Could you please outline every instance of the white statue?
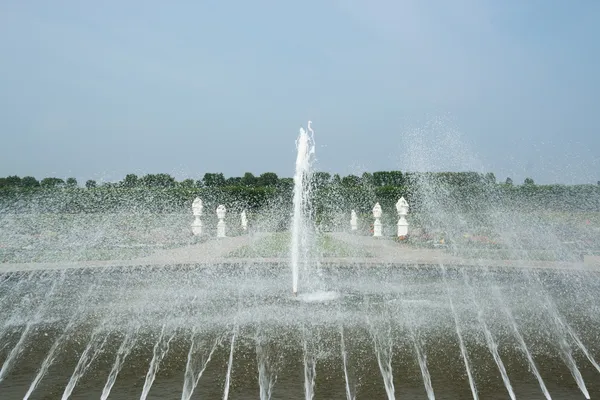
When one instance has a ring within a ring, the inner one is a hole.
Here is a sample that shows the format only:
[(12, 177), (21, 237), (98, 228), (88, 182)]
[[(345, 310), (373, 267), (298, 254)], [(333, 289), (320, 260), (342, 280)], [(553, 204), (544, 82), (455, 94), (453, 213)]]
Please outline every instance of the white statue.
[(245, 210), (241, 212), (241, 226), (243, 231), (246, 232), (247, 230), (247, 223), (248, 225), (247, 216)]
[(197, 236), (202, 235), (202, 227), (203, 225), (200, 217), (202, 216), (203, 212), (203, 205), (202, 200), (197, 196), (192, 203), (192, 209), (194, 217), (194, 220), (192, 224), (192, 233)]
[(226, 225), (224, 220), (226, 212), (226, 209), (224, 205), (219, 205), (216, 210), (217, 216), (219, 220), (217, 226), (217, 237), (222, 238), (222, 237), (226, 237)]
[(351, 231), (357, 231), (357, 216), (355, 210), (351, 210), (351, 217), (350, 221), (351, 227)]
[(382, 209), (379, 203), (376, 203), (376, 204), (373, 209), (373, 215), (375, 219), (373, 227), (373, 236), (376, 237), (381, 237), (382, 235), (382, 224), (380, 220), (380, 219), (382, 215)]
[(397, 225), (397, 236), (404, 238), (408, 235), (408, 227), (409, 225), (405, 217), (408, 213), (409, 209), (409, 205), (407, 201), (402, 196), (396, 204), (396, 208), (399, 218)]

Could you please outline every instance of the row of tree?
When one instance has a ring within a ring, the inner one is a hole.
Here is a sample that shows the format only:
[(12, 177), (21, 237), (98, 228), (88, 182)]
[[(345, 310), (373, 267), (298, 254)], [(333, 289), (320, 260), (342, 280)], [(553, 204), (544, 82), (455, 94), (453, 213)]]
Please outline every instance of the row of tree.
[[(402, 196), (409, 200), (412, 212), (485, 212), (501, 210), (508, 212), (513, 210), (600, 211), (600, 185), (536, 185), (532, 180), (520, 185), (513, 185), (509, 182), (497, 183), (493, 175), (469, 172), (453, 173), (405, 173), (391, 171), (343, 177), (320, 172), (312, 174), (312, 207), (316, 214), (332, 214), (353, 209), (367, 214), (377, 201), (387, 210), (393, 210), (396, 202)], [(286, 212), (291, 208), (293, 179), (279, 178), (271, 172), (254, 177), (250, 174), (230, 182), (220, 174), (206, 174), (201, 181), (186, 180), (179, 182), (167, 174), (148, 175), (141, 177), (129, 174), (120, 182), (97, 185), (88, 184), (86, 188), (79, 187), (74, 179), (61, 182), (44, 179), (33, 186), (31, 179), (9, 177), (10, 186), (0, 187), (0, 212), (58, 212), (62, 213), (139, 211), (148, 212), (188, 212), (194, 198), (200, 196), (209, 210), (221, 203), (232, 209), (256, 210), (271, 207)]]
[[(311, 180), (317, 187), (335, 186), (354, 187), (364, 186), (383, 187), (405, 187), (425, 178), (453, 186), (462, 186), (482, 184), (497, 184), (496, 176), (492, 173), (482, 174), (474, 172), (415, 173), (396, 171), (379, 171), (373, 173), (365, 172), (361, 176), (353, 175), (342, 176), (325, 172), (314, 172)], [(164, 173), (139, 176), (135, 174), (127, 174), (123, 180), (116, 182), (106, 182), (99, 184), (94, 180), (86, 180), (85, 188), (108, 187), (137, 188), (141, 187), (154, 188), (173, 188), (177, 187), (190, 188), (247, 187), (291, 187), (293, 183), (293, 178), (280, 178), (276, 173), (268, 172), (256, 176), (250, 172), (246, 172), (242, 177), (225, 177), (223, 173), (206, 173), (200, 180), (188, 179), (177, 181), (173, 176)], [(72, 177), (65, 179), (50, 177), (39, 180), (31, 176), (9, 176), (0, 179), (0, 189), (5, 188), (74, 188), (79, 186), (77, 180)], [(523, 185), (534, 185), (533, 179), (526, 178)], [(513, 181), (510, 177), (505, 180), (503, 184), (512, 185)]]

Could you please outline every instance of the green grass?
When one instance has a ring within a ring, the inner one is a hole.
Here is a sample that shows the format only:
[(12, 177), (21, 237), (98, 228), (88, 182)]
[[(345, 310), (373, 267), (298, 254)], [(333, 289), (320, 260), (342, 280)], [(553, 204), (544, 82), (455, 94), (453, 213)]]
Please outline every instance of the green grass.
[[(273, 234), (259, 240), (253, 244), (241, 247), (229, 253), (226, 257), (247, 258), (282, 258), (289, 257), (291, 240), (289, 232), (282, 232)], [(325, 233), (317, 236), (315, 253), (322, 257), (372, 257), (372, 255), (363, 249), (346, 243), (333, 238)]]

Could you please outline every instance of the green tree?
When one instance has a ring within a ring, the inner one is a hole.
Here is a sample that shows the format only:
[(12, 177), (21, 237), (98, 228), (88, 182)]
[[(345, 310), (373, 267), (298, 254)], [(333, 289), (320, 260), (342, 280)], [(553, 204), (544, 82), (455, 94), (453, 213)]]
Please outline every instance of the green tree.
[(171, 175), (163, 173), (158, 174), (148, 174), (141, 178), (140, 181), (143, 185), (147, 187), (160, 188), (165, 188), (174, 187), (176, 183), (175, 179)]
[(361, 177), (361, 184), (364, 186), (368, 187), (372, 187), (374, 184), (374, 179), (373, 174), (372, 174), (368, 172), (364, 172)]
[(137, 186), (139, 182), (139, 177), (135, 174), (127, 174), (121, 183), (123, 187), (132, 188)]
[(486, 174), (484, 179), (485, 183), (490, 184), (496, 184), (496, 178), (494, 173), (490, 172)]
[(9, 176), (6, 178), (6, 182), (7, 186), (14, 187), (19, 187), (22, 185), (22, 181), (20, 177), (15, 175), (13, 176)]
[(250, 172), (246, 172), (241, 179), (241, 185), (244, 186), (251, 187), (256, 186), (257, 182), (257, 178)]
[(528, 177), (529, 178), (525, 178), (524, 183), (524, 185), (531, 186), (533, 186), (535, 184), (533, 179)]
[(87, 180), (85, 184), (86, 188), (90, 189), (98, 187), (97, 186), (97, 184), (95, 180)]
[(224, 186), (231, 187), (235, 187), (242, 186), (241, 181), (242, 178), (240, 177), (230, 177), (225, 180)]
[(341, 176), (338, 174), (334, 174), (332, 179), (332, 183), (335, 185), (341, 185), (342, 181)]
[(196, 185), (195, 181), (192, 179), (185, 179), (179, 183), (179, 186), (185, 188), (194, 188)]
[(312, 181), (315, 186), (315, 187), (320, 188), (324, 187), (330, 184), (331, 180), (331, 173), (318, 171), (313, 173), (312, 177)]
[(279, 181), (279, 179), (276, 173), (272, 172), (265, 172), (260, 175), (257, 180), (258, 180), (258, 186), (269, 187), (274, 187), (278, 185)]
[(34, 177), (30, 176), (26, 176), (21, 179), (21, 185), (24, 187), (32, 188), (35, 187), (39, 187), (40, 185), (39, 181)]
[(507, 177), (505, 183), (507, 185), (513, 185), (513, 180), (509, 177)]
[(223, 174), (221, 173), (205, 173), (203, 178), (203, 182), (205, 187), (220, 187), (225, 185), (225, 178)]
[(400, 171), (378, 171), (373, 173), (373, 184), (378, 187), (389, 186), (404, 186), (404, 174)]
[(67, 177), (66, 183), (66, 187), (72, 188), (77, 187), (77, 182), (76, 178), (72, 177), (68, 178)]
[(64, 180), (59, 178), (49, 177), (41, 180), (40, 185), (45, 188), (54, 188), (63, 187), (65, 184)]
[(355, 175), (350, 175), (343, 177), (341, 181), (342, 185), (348, 187), (355, 187), (360, 185), (361, 181), (359, 177)]

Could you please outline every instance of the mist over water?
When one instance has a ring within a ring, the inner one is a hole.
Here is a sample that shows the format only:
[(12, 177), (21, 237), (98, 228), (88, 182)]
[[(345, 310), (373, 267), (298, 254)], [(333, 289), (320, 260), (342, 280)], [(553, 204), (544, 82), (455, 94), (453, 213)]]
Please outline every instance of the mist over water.
[[(254, 210), (252, 232), (241, 232), (235, 219), (244, 206), (235, 203), (227, 220), (230, 238), (219, 242), (211, 237), (191, 237), (191, 214), (102, 213), (73, 216), (12, 213), (0, 217), (3, 241), (23, 245), (23, 252), (12, 256), (11, 270), (0, 269), (0, 397), (5, 398), (196, 398), (325, 399), (426, 398), (548, 398), (558, 399), (591, 398), (600, 395), (600, 344), (597, 333), (600, 323), (600, 271), (582, 265), (581, 251), (555, 229), (567, 223), (561, 214), (511, 208), (490, 185), (479, 187), (484, 195), (470, 200), (466, 186), (456, 186), (425, 172), (447, 160), (459, 169), (473, 169), (477, 161), (454, 133), (436, 124), (427, 140), (422, 132), (410, 137), (404, 165), (411, 166), (405, 176), (413, 185), (409, 218), (412, 228), (408, 243), (394, 243), (391, 233), (380, 239), (348, 234), (350, 209), (335, 209), (352, 205), (356, 198), (326, 198), (340, 219), (328, 229), (346, 232), (348, 255), (362, 243), (381, 245), (381, 251), (409, 252), (428, 241), (428, 250), (462, 258), (462, 263), (390, 261), (365, 265), (350, 262), (324, 263), (323, 239), (341, 247), (315, 219), (314, 140), (311, 125), (299, 134), (291, 211), (275, 201), (264, 210)], [(181, 257), (196, 247), (208, 249), (227, 245), (229, 239), (247, 243), (241, 254), (233, 247), (215, 263), (178, 262), (177, 256), (160, 262), (133, 262), (131, 266), (117, 266), (116, 258), (135, 260), (158, 251), (138, 244), (159, 243)], [(33, 240), (25, 233), (43, 224), (57, 230)], [(395, 209), (384, 203), (388, 232), (396, 222)], [(205, 231), (215, 233), (215, 216), (206, 216)], [(91, 267), (85, 260), (102, 257), (108, 262)], [(289, 222), (289, 232), (278, 232), (280, 220)], [(549, 256), (564, 263), (539, 263)], [(507, 267), (494, 262), (507, 259), (515, 261)], [(103, 254), (88, 254), (91, 248), (103, 248)], [(34, 264), (30, 261), (56, 262), (52, 264)], [(484, 244), (472, 239), (486, 237)], [(595, 227), (586, 225), (586, 235)]]

